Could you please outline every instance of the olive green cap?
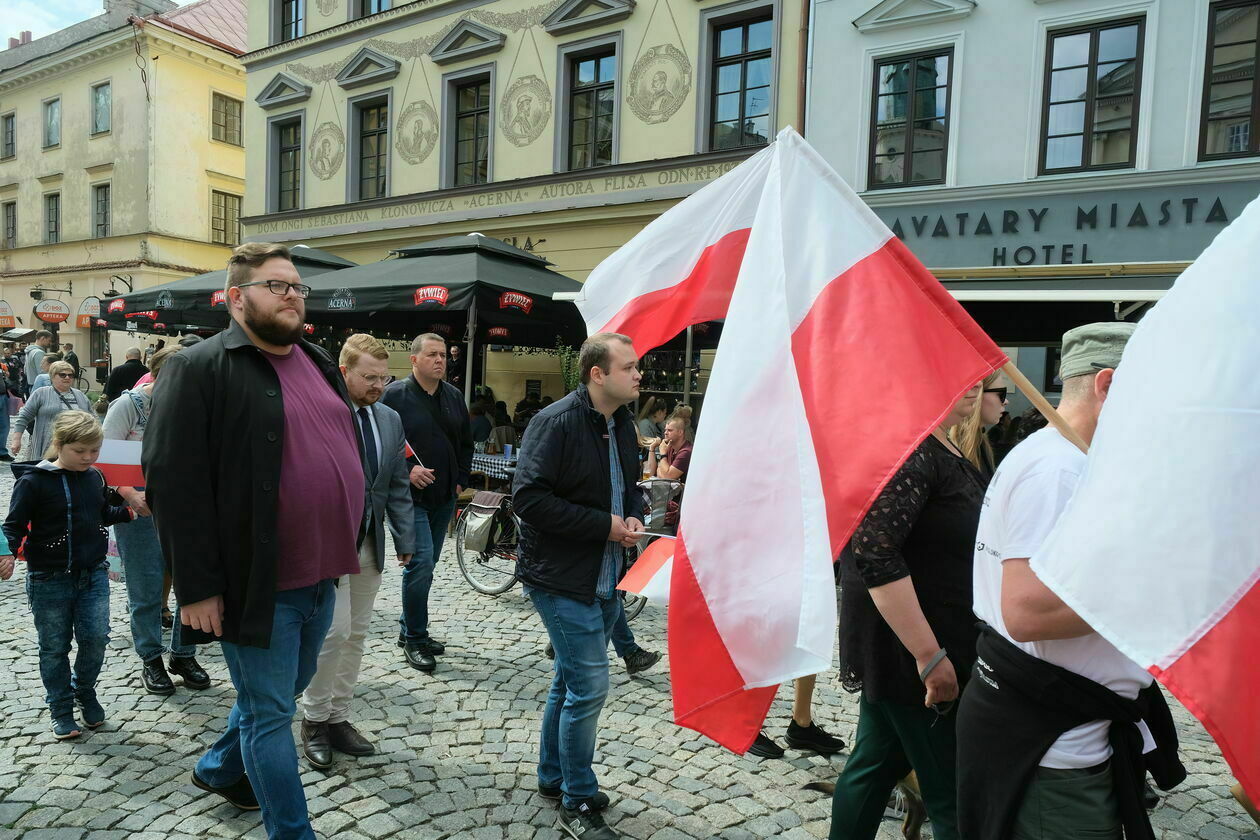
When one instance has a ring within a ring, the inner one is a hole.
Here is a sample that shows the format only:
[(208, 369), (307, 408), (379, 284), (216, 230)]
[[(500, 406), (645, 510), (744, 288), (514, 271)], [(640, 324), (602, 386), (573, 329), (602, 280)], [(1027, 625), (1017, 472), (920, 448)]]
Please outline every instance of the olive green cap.
[(1136, 328), (1136, 324), (1124, 322), (1100, 322), (1083, 325), (1063, 334), (1060, 374), (1062, 380), (1118, 366), (1127, 343)]

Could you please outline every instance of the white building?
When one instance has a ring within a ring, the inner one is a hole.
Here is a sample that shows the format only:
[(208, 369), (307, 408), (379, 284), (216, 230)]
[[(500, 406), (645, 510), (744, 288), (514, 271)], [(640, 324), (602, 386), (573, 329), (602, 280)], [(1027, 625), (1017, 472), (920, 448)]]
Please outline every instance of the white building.
[(1053, 394), (1058, 336), (1069, 327), (1095, 320), (1137, 318), (1260, 190), (1260, 117), (1255, 70), (1259, 0), (812, 0), (806, 136), (1002, 345), (1020, 347), (1018, 365)]

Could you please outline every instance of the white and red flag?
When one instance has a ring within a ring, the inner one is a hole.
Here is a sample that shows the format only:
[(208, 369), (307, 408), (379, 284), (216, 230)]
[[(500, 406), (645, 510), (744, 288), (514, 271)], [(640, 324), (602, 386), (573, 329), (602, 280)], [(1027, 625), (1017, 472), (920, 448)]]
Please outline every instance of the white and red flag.
[(123, 486), (140, 487), (145, 486), (141, 465), (142, 441), (103, 440), (100, 453), (95, 465), (103, 474), (107, 485), (115, 487)]
[(1036, 574), (1099, 633), (1161, 681), (1207, 728), (1253, 801), (1260, 801), (1260, 657), (1260, 529), (1256, 523), (1260, 497), (1260, 385), (1253, 362), (1260, 339), (1260, 296), (1255, 267), (1260, 261), (1260, 201), (1254, 201), (1179, 278), (1169, 293), (1144, 317), (1128, 343), (1091, 444), (1087, 470), (1057, 526), (1031, 563)]
[(577, 302), (591, 331), (626, 330), (642, 353), (694, 322), (725, 316), (725, 324), (705, 399), (671, 566), (669, 640), (675, 720), (741, 753), (755, 740), (779, 682), (829, 669), (836, 628), (836, 604), (832, 564), (884, 484), (963, 393), (1007, 359), (940, 284), (800, 136), (789, 127), (775, 143), (661, 216), (593, 272)]

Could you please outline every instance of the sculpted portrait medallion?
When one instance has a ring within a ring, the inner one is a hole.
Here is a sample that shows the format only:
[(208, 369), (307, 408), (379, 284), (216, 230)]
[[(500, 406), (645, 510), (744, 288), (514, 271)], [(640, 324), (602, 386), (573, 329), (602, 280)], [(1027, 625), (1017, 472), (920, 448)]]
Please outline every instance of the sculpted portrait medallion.
[(312, 135), (308, 148), (308, 157), (312, 173), (322, 180), (328, 180), (339, 171), (344, 157), (345, 147), (344, 133), (340, 127), (331, 121), (326, 121), (319, 126)]
[(337, 7), (337, 0), (317, 0), (316, 5), (321, 15), (328, 16), (333, 14)]
[(678, 111), (689, 92), (692, 84), (692, 70), (688, 57), (674, 45), (657, 45), (646, 50), (633, 65), (628, 82), (627, 103), (636, 117), (646, 123), (661, 123), (668, 120)]
[(551, 93), (544, 81), (535, 75), (529, 74), (515, 80), (504, 95), (500, 103), (499, 122), (500, 130), (507, 139), (518, 147), (527, 146), (539, 137), (551, 116)]
[(408, 104), (400, 114), (397, 125), (395, 146), (402, 158), (411, 164), (418, 164), (424, 161), (434, 149), (438, 136), (438, 117), (432, 105), (423, 99)]

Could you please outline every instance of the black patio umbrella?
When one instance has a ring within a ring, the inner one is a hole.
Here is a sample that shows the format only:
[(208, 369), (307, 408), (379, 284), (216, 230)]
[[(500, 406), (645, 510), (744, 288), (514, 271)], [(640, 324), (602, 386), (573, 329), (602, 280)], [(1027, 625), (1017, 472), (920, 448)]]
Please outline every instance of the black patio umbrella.
[(378, 335), (399, 332), (408, 335), (429, 331), (468, 341), (467, 378), (471, 382), (475, 345), (491, 344), (554, 348), (557, 339), (576, 346), (585, 338), (585, 327), (573, 302), (552, 300), (555, 292), (577, 292), (582, 284), (548, 268), (548, 260), (478, 233), (443, 238), (391, 252), (392, 258), (318, 276), (308, 282), (314, 288), (307, 302), (307, 321), (311, 324), (363, 329)]
[[(223, 293), (227, 269), (221, 269), (155, 286), (102, 301), (101, 319), (109, 329), (126, 330), (133, 323), (132, 331), (152, 332), (193, 331), (217, 331), (227, 326), (228, 316)], [(319, 275), (355, 266), (353, 262), (322, 250), (299, 244), (291, 248), (292, 258), (299, 275), (306, 281)]]

